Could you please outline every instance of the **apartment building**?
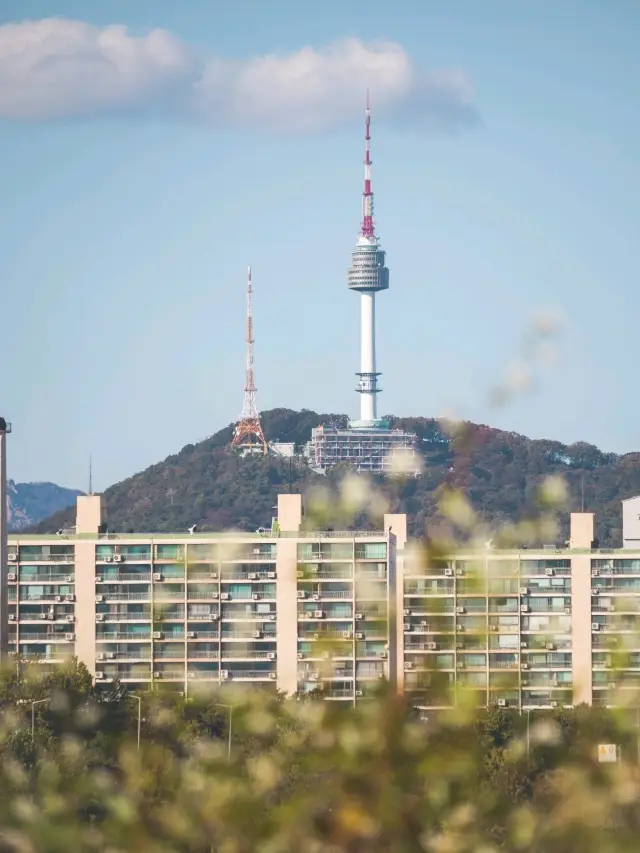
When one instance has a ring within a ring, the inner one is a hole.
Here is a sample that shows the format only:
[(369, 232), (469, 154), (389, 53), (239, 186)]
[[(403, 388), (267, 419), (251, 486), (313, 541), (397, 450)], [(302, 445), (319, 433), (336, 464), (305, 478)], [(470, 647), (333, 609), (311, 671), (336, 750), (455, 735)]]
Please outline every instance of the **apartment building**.
[(51, 536), (11, 535), (8, 540), (6, 583), (8, 626), (7, 652), (18, 667), (29, 661), (48, 669), (73, 655), (85, 663), (99, 684), (116, 679), (136, 690), (160, 687), (188, 692), (203, 685), (237, 683), (296, 693), (323, 685), (328, 698), (353, 702), (368, 694), (381, 677), (396, 680), (397, 643), (402, 641), (402, 630), (395, 618), (397, 532), (406, 539), (406, 517), (385, 515), (383, 531), (307, 532), (302, 530), (302, 500), (300, 495), (282, 495), (278, 502), (278, 532), (248, 534), (180, 534), (158, 535), (103, 533), (101, 496), (78, 497), (76, 528)]
[(449, 708), (464, 694), (480, 706), (494, 704), (526, 710), (574, 705), (581, 703), (609, 705), (630, 701), (640, 683), (640, 549), (594, 549), (594, 516), (588, 512), (571, 515), (571, 538), (567, 549), (550, 548), (464, 554), (425, 567), (404, 565), (402, 687), (419, 707), (430, 710)]

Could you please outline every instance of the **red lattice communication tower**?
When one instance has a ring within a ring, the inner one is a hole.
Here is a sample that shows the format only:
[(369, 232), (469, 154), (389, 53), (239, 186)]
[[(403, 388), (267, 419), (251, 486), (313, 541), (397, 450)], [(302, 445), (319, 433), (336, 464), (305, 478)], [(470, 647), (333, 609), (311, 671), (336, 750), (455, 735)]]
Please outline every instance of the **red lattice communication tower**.
[(268, 453), (268, 444), (264, 435), (256, 402), (256, 390), (254, 378), (253, 357), (253, 348), (252, 287), (251, 267), (248, 267), (247, 296), (246, 347), (246, 371), (243, 407), (241, 417), (235, 428), (231, 446), (245, 453)]

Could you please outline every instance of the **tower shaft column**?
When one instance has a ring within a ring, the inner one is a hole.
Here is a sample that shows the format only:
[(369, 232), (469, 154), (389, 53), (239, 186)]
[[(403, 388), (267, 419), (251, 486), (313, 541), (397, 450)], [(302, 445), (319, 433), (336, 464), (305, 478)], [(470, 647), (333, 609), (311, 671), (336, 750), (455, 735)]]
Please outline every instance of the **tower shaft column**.
[(360, 373), (363, 380), (366, 376), (369, 380), (368, 387), (361, 392), (361, 407), (360, 417), (362, 421), (376, 421), (376, 363), (375, 340), (375, 292), (361, 292), (361, 354)]

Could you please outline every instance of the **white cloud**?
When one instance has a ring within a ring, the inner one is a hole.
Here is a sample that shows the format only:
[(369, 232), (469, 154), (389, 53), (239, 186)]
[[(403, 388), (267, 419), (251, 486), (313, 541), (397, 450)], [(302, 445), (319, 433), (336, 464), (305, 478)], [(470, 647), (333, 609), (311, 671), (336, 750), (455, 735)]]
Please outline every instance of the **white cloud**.
[(225, 126), (258, 123), (280, 131), (313, 131), (339, 124), (361, 109), (364, 89), (370, 87), (377, 117), (391, 112), (450, 131), (478, 121), (470, 86), (465, 74), (458, 70), (428, 73), (418, 67), (399, 44), (384, 41), (367, 43), (347, 38), (319, 50), (308, 47), (287, 55), (269, 55), (240, 61), (198, 56), (170, 32), (156, 29), (138, 37), (130, 34), (125, 26), (96, 27), (76, 20), (49, 19), (0, 26), (0, 117), (19, 121), (85, 117), (111, 113), (140, 114), (151, 111), (166, 115), (178, 115)]

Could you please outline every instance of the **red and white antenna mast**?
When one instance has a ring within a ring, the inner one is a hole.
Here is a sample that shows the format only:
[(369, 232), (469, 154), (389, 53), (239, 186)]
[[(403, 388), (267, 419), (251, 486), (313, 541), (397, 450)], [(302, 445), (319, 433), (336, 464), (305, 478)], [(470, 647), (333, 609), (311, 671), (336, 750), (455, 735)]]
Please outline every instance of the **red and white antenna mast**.
[(373, 221), (374, 209), (374, 198), (371, 186), (371, 173), (370, 142), (371, 138), (370, 131), (371, 112), (370, 105), (369, 90), (367, 90), (366, 97), (365, 126), (365, 157), (364, 164), (365, 168), (364, 177), (363, 208), (363, 217), (361, 229), (361, 234), (366, 237), (374, 239), (374, 225)]
[(252, 284), (251, 268), (249, 265), (247, 285), (246, 350), (245, 383), (243, 406), (241, 417), (235, 428), (231, 446), (247, 453), (268, 453), (268, 444), (263, 433), (256, 401), (256, 391), (254, 375), (252, 298), (253, 291)]

